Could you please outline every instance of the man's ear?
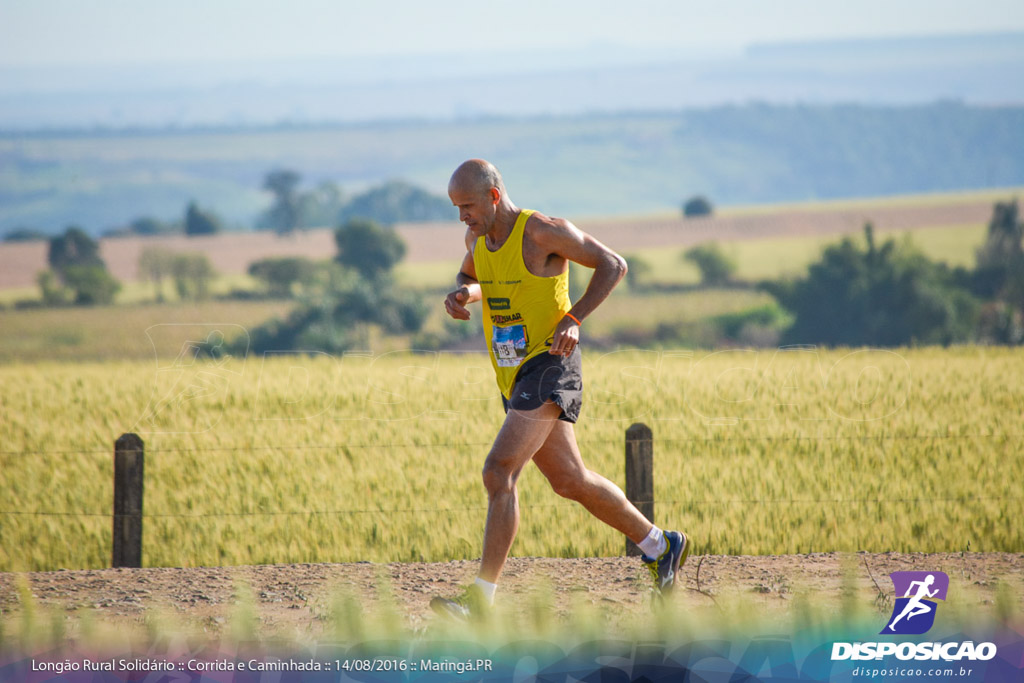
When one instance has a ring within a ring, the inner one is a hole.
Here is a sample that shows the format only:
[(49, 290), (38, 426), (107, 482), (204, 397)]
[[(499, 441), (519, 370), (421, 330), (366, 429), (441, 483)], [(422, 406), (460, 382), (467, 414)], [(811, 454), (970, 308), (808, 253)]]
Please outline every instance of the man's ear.
[(497, 204), (500, 200), (500, 193), (498, 189), (493, 187), (490, 189), (490, 193), (492, 200), (492, 204)]

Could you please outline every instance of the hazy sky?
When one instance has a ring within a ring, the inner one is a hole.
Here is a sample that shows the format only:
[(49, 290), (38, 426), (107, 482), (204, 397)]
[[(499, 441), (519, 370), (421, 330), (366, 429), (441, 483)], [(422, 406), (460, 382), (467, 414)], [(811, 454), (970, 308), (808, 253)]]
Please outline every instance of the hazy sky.
[(0, 0), (0, 66), (174, 62), (397, 54), (420, 54), (579, 48), (601, 44), (703, 51), (710, 49), (732, 50), (754, 42), (1024, 30), (1023, 0), (861, 0), (855, 3), (835, 0), (726, 0), (722, 2), (679, 0), (514, 0), (393, 0), (389, 2), (322, 0), (183, 0), (156, 2), (148, 0)]

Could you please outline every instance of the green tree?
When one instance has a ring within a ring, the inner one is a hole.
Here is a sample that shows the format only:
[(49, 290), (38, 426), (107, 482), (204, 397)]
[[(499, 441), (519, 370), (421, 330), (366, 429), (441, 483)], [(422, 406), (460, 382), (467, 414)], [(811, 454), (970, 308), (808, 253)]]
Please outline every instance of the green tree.
[(274, 202), (265, 216), (266, 225), (281, 234), (292, 234), (300, 225), (300, 204), (297, 189), (301, 177), (298, 172), (287, 169), (280, 169), (269, 172), (265, 177), (263, 187), (274, 195)]
[(190, 236), (215, 234), (221, 231), (221, 224), (219, 218), (211, 212), (201, 210), (194, 200), (187, 205), (185, 216), (185, 233)]
[(310, 279), (314, 271), (315, 264), (309, 259), (302, 257), (278, 257), (264, 259), (251, 263), (248, 269), (249, 274), (262, 282), (271, 296), (286, 298), (292, 296), (293, 285)]
[(200, 252), (175, 254), (171, 268), (171, 273), (173, 277), (178, 295), (183, 300), (203, 301), (209, 298), (209, 285), (216, 273), (206, 254)]
[(735, 261), (726, 254), (717, 243), (712, 242), (696, 245), (683, 253), (683, 259), (692, 263), (699, 269), (701, 276), (701, 283), (706, 286), (721, 286), (729, 283), (737, 267)]
[(8, 242), (21, 242), (44, 241), (48, 240), (49, 236), (44, 232), (34, 228), (24, 227), (20, 227), (11, 230), (4, 234), (3, 241)]
[(1018, 203), (1014, 201), (995, 203), (985, 242), (976, 252), (976, 267), (972, 277), (973, 290), (978, 296), (991, 301), (985, 306), (979, 330), (983, 339), (1001, 344), (1019, 344), (1024, 342), (1024, 224), (1020, 221)]
[(374, 280), (389, 273), (394, 266), (404, 257), (406, 250), (405, 242), (391, 227), (383, 227), (369, 220), (355, 218), (349, 220), (335, 232), (335, 239), (338, 249), (337, 261), (343, 265), (353, 268), (368, 279)]
[(138, 267), (141, 275), (153, 283), (155, 299), (161, 302), (165, 300), (163, 283), (165, 278), (171, 277), (174, 271), (175, 253), (164, 247), (145, 247), (140, 254)]
[(372, 342), (371, 330), (378, 329), (391, 334), (413, 334), (421, 329), (429, 310), (418, 294), (395, 287), (388, 279), (370, 280), (353, 270), (335, 262), (315, 264), (314, 272), (300, 295), (300, 304), (283, 319), (274, 319), (252, 330), (250, 351), (259, 352), (273, 350), (319, 350), (338, 353), (357, 348), (367, 348)]
[[(50, 239), (48, 251), (48, 261), (60, 285), (47, 275), (41, 275), (39, 280), (44, 302), (58, 304), (68, 299), (79, 305), (110, 304), (120, 288), (120, 284), (109, 273), (99, 254), (99, 244), (80, 228), (71, 225), (63, 234)], [(62, 292), (62, 288), (70, 289), (73, 294)]]
[(78, 305), (104, 305), (111, 304), (121, 287), (120, 283), (110, 275), (104, 265), (73, 265), (66, 268), (63, 273), (63, 278), (68, 287), (75, 292), (74, 303)]
[(63, 234), (52, 237), (49, 241), (48, 256), (48, 261), (50, 265), (58, 274), (62, 274), (67, 267), (74, 266), (104, 266), (99, 254), (99, 244), (80, 228), (76, 226), (69, 226)]
[(150, 216), (141, 216), (131, 221), (128, 227), (130, 232), (137, 235), (157, 235), (172, 234), (181, 231), (181, 225), (174, 222), (166, 222)]
[(987, 298), (1000, 297), (1003, 291), (1012, 280), (1014, 275), (1024, 269), (1024, 226), (1019, 219), (1019, 209), (1016, 201), (1002, 203), (996, 203), (989, 224), (985, 243), (976, 251), (975, 287), (978, 294)]
[(371, 189), (353, 198), (342, 210), (338, 218), (342, 223), (357, 218), (370, 220), (386, 225), (392, 225), (398, 222), (416, 222), (453, 219), (455, 212), (449, 200), (433, 195), (404, 181), (391, 181), (381, 186)]
[(37, 279), (37, 283), (40, 288), (44, 305), (49, 306), (61, 306), (70, 304), (73, 297), (73, 292), (63, 284), (61, 280), (54, 271), (49, 269), (38, 272)]
[(683, 215), (688, 218), (691, 217), (710, 216), (713, 212), (713, 208), (712, 204), (708, 198), (702, 195), (698, 195), (690, 198), (683, 205)]
[(340, 186), (332, 182), (323, 182), (309, 192), (300, 193), (298, 198), (300, 227), (307, 228), (323, 227), (336, 224), (346, 202), (346, 194)]
[(260, 230), (274, 230), (281, 234), (289, 234), (296, 229), (320, 227), (336, 224), (346, 202), (346, 197), (342, 188), (335, 183), (328, 181), (323, 182), (312, 190), (303, 192), (298, 189), (300, 177), (297, 172), (285, 170), (270, 172), (264, 182), (263, 189), (271, 191), (274, 195), (274, 203), (259, 216), (256, 222), (256, 228)]
[(796, 318), (783, 337), (783, 342), (804, 344), (896, 346), (910, 344), (947, 344), (970, 339), (978, 307), (968, 291), (958, 286), (956, 274), (943, 264), (931, 262), (907, 240), (900, 244), (890, 239), (879, 248), (875, 244), (872, 225), (865, 225), (865, 247), (861, 248), (851, 237), (826, 248), (820, 261), (810, 266), (806, 277), (794, 281), (771, 283), (765, 286)]

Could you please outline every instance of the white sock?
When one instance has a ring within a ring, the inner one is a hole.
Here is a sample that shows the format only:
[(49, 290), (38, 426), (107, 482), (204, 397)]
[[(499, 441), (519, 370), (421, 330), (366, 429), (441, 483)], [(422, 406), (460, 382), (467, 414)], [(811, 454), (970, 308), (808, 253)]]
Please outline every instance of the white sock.
[(667, 541), (661, 529), (656, 526), (652, 526), (652, 528), (648, 534), (638, 545), (642, 553), (649, 558), (658, 558), (664, 553), (667, 547)]
[(488, 605), (493, 605), (495, 592), (497, 588), (496, 584), (488, 582), (478, 577), (475, 581), (475, 585), (479, 587)]

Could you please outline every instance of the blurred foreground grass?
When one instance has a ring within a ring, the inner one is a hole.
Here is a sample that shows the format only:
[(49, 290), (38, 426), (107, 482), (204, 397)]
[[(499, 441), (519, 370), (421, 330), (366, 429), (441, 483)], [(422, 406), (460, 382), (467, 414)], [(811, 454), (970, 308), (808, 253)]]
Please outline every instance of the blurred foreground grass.
[[(623, 638), (633, 642), (679, 644), (722, 639), (741, 643), (752, 638), (789, 634), (794, 644), (809, 643), (813, 647), (834, 639), (873, 639), (894, 608), (891, 597), (866, 577), (858, 557), (844, 557), (841, 583), (828, 587), (785, 584), (770, 595), (751, 593), (726, 584), (711, 592), (680, 587), (670, 599), (658, 602), (641, 595), (633, 604), (604, 599), (600, 585), (587, 592), (559, 592), (543, 579), (512, 594), (500, 592), (493, 611), (480, 620), (466, 625), (414, 609), (400, 600), (382, 565), (379, 578), (368, 592), (339, 587), (313, 595), (297, 620), (283, 620), (270, 601), (242, 578), (234, 581), (234, 596), (211, 616), (207, 610), (182, 611), (151, 603), (135, 617), (108, 616), (87, 606), (72, 605), (70, 610), (40, 604), (23, 576), (15, 579), (16, 600), (8, 600), (0, 617), (0, 653), (57, 651), (68, 647), (79, 653), (103, 653), (115, 650), (144, 652), (149, 656), (181, 657), (185, 653), (238, 653), (260, 649), (309, 653), (322, 644), (325, 659), (334, 651), (395, 656), (403, 648), (431, 656), (431, 649), (446, 644), (477, 645), (493, 652), (515, 643), (532, 649), (535, 657), (548, 654), (545, 644), (568, 652), (591, 644), (614, 648)], [(951, 573), (948, 593), (930, 639), (937, 640), (972, 633), (985, 637), (997, 630), (1020, 633), (1024, 627), (1019, 576), (990, 577), (986, 582), (973, 581), (974, 576)]]

